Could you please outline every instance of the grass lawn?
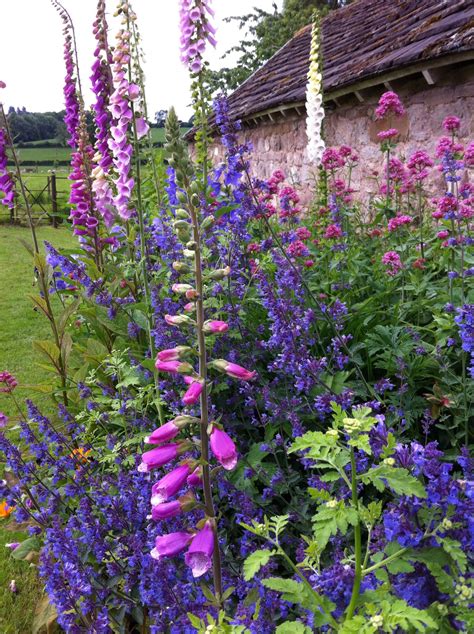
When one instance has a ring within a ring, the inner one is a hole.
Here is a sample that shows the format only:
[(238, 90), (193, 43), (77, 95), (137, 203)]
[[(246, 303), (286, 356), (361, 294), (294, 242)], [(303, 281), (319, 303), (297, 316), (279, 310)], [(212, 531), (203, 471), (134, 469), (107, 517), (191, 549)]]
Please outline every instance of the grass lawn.
[[(47, 380), (44, 371), (36, 366), (39, 357), (32, 347), (32, 341), (36, 339), (48, 339), (50, 335), (49, 328), (45, 318), (33, 310), (27, 294), (38, 292), (33, 285), (33, 269), (30, 255), (19, 241), (22, 239), (31, 243), (31, 237), (28, 229), (0, 224), (0, 371), (7, 370), (16, 376), (19, 382), (17, 394), (20, 399), (34, 395), (28, 386), (43, 383)], [(37, 579), (35, 570), (25, 562), (17, 562), (10, 557), (10, 551), (3, 546), (6, 542), (22, 541), (27, 534), (15, 530), (15, 523), (11, 520), (0, 520), (0, 633), (5, 634), (26, 634), (31, 631), (31, 625), (36, 605), (40, 597), (40, 583)], [(37, 230), (40, 241), (47, 240), (59, 247), (69, 247), (77, 243), (68, 228), (54, 229), (50, 227), (42, 227)], [(13, 417), (11, 422), (15, 423), (14, 413), (5, 395), (0, 394), (0, 410)], [(9, 583), (13, 578), (17, 581), (18, 593), (14, 595), (9, 591)], [(37, 404), (47, 406), (46, 397), (38, 394), (38, 398), (33, 397)], [(3, 466), (0, 462), (0, 473)]]

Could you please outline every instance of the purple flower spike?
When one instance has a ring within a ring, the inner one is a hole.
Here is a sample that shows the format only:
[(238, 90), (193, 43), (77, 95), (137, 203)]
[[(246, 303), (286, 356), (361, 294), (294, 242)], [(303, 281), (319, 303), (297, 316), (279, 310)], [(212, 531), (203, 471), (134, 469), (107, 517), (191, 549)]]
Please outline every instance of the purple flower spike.
[(199, 577), (206, 573), (212, 566), (212, 557), (215, 545), (214, 533), (211, 525), (208, 521), (203, 528), (195, 536), (185, 556), (185, 562), (190, 567), (195, 578)]

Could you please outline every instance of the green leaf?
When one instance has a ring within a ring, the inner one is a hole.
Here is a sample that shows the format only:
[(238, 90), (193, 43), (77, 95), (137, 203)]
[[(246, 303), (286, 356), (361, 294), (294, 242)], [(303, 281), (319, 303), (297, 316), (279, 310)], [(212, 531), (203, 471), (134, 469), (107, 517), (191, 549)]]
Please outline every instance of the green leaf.
[(49, 602), (49, 597), (45, 596), (41, 600), (37, 605), (35, 611), (35, 617), (31, 627), (32, 634), (52, 634), (54, 625), (57, 619), (57, 612), (55, 607)]
[(57, 368), (60, 354), (58, 347), (52, 342), (47, 340), (41, 340), (39, 341), (34, 341), (33, 346), (39, 351)]
[(413, 495), (420, 498), (427, 498), (426, 491), (422, 483), (416, 478), (409, 473), (407, 469), (382, 465), (369, 470), (369, 471), (361, 476), (361, 480), (366, 484), (371, 482), (381, 493), (387, 486), (392, 489), (395, 493), (402, 495)]
[(311, 629), (302, 623), (298, 621), (288, 621), (281, 624), (275, 629), (275, 634), (311, 634)]
[(36, 537), (32, 537), (23, 541), (17, 548), (13, 550), (11, 554), (12, 558), (19, 560), (25, 559), (30, 553), (37, 552), (41, 549), (42, 544), (40, 540)]
[(263, 549), (265, 550), (258, 550), (251, 554), (245, 561), (243, 565), (244, 575), (245, 581), (250, 581), (260, 569), (262, 567), (266, 565), (274, 553), (274, 551)]
[(467, 555), (463, 550), (461, 545), (459, 541), (453, 539), (448, 537), (438, 538), (444, 550), (447, 554), (451, 556), (458, 566), (461, 572), (465, 572), (467, 567)]

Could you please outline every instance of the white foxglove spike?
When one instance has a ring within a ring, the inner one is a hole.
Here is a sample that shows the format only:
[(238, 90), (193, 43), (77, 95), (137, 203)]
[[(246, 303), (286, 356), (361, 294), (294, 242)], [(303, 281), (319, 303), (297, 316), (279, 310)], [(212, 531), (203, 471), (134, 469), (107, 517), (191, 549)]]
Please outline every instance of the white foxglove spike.
[(317, 20), (315, 20), (312, 27), (311, 47), (310, 56), (310, 65), (307, 77), (308, 78), (306, 94), (306, 100), (307, 122), (306, 128), (308, 141), (307, 148), (307, 152), (309, 160), (316, 165), (320, 165), (325, 146), (322, 136), (322, 125), (324, 118), (324, 110), (322, 106), (322, 79), (319, 50), (320, 48), (319, 42), (320, 30)]

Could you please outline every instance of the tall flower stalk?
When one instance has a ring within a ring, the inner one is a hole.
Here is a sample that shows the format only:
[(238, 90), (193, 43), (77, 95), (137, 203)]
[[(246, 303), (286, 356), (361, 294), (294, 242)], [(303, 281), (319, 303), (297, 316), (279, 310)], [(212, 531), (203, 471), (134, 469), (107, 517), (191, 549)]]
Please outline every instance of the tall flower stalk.
[(313, 19), (311, 38), (310, 63), (309, 69), (307, 77), (306, 102), (307, 119), (306, 126), (308, 142), (307, 147), (307, 153), (311, 162), (319, 167), (325, 148), (325, 144), (322, 135), (322, 128), (324, 117), (324, 109), (322, 105), (323, 100), (322, 89), (322, 68), (320, 52), (320, 22), (319, 15), (317, 12)]

